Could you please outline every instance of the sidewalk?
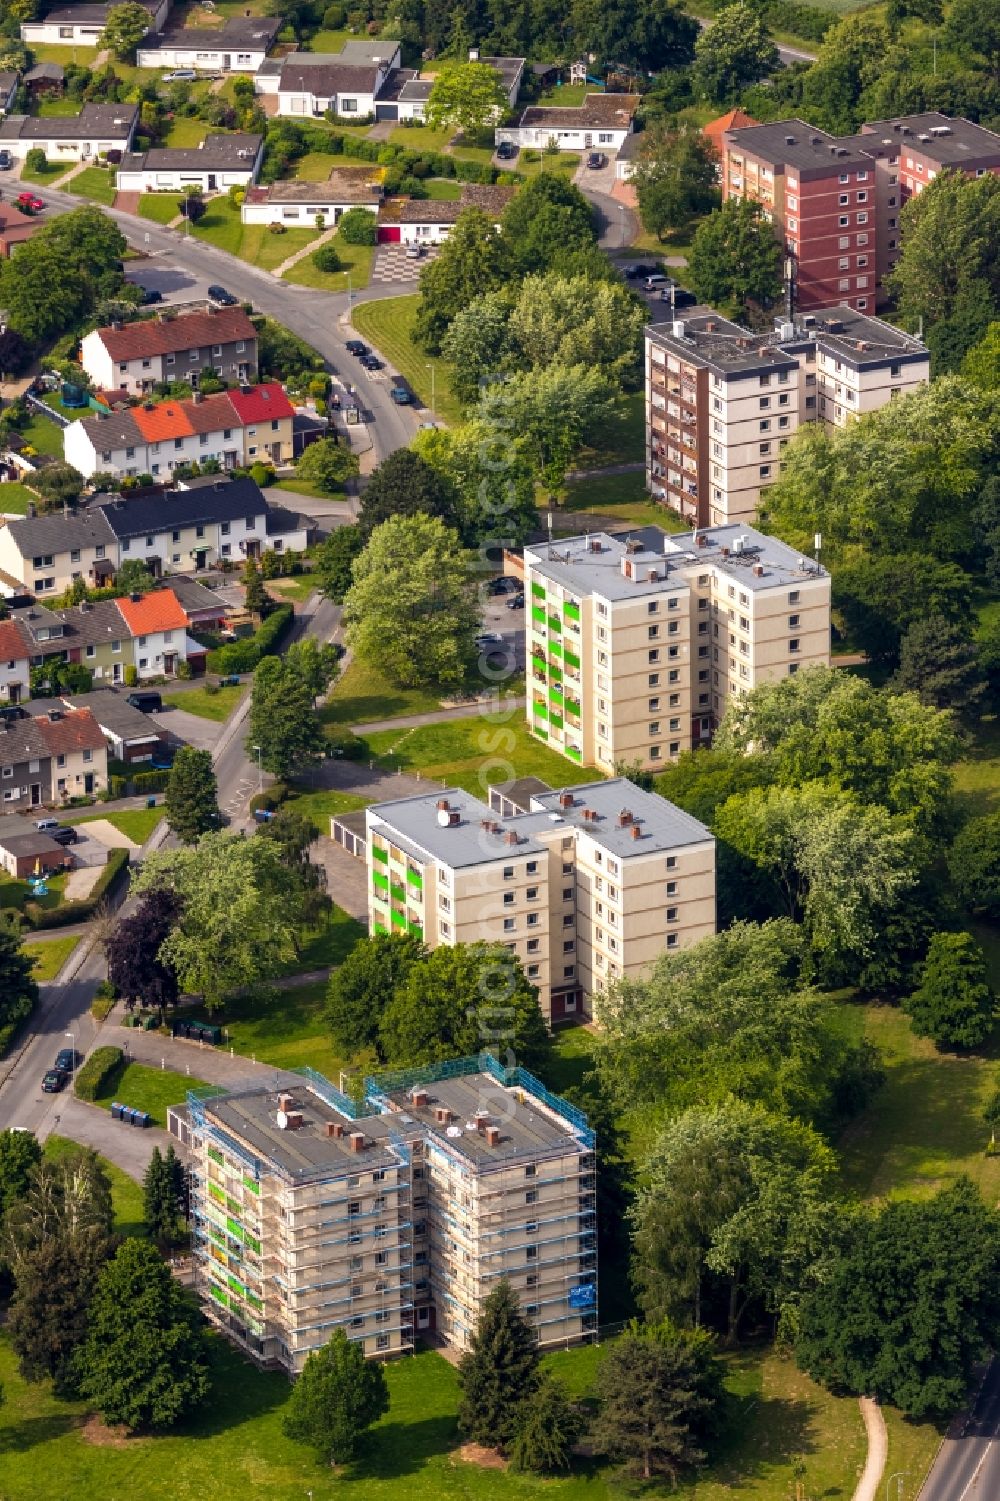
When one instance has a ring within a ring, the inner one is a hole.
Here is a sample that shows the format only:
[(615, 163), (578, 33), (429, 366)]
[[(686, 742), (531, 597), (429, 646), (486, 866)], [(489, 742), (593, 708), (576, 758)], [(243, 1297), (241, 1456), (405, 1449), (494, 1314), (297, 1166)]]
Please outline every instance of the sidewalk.
[(857, 1485), (852, 1501), (877, 1501), (878, 1490), (887, 1459), (888, 1441), (884, 1419), (878, 1401), (869, 1397), (860, 1397), (859, 1403), (867, 1434), (868, 1448), (865, 1466)]
[(496, 714), (499, 709), (524, 709), (527, 701), (525, 696), (517, 696), (502, 699), (499, 704), (492, 698), (482, 701), (478, 700), (448, 708), (384, 720), (351, 725), (353, 732), (360, 736), (387, 730), (416, 728), (443, 722), (473, 717), (477, 715)]

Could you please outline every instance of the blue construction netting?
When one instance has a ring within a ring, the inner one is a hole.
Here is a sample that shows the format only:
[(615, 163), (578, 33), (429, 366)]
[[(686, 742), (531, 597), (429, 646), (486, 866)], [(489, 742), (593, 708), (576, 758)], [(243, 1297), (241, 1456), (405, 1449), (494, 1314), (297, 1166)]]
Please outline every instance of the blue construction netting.
[[(310, 1067), (304, 1066), (293, 1071), (306, 1079), (313, 1090), (333, 1108), (352, 1120), (360, 1119), (369, 1113), (367, 1098), (362, 1104), (354, 1100), (335, 1086), (324, 1076)], [(368, 1081), (365, 1079), (366, 1093)]]

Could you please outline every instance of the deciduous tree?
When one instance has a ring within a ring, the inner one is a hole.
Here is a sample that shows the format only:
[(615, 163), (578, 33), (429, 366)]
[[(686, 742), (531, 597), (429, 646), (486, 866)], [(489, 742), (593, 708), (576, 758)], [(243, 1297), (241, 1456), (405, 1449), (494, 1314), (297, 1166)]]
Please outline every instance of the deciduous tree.
[(325, 494), (333, 494), (343, 489), (347, 480), (357, 474), (359, 469), (358, 459), (347, 444), (338, 442), (330, 438), (322, 438), (306, 446), (296, 464), (296, 476), (309, 484), (313, 484)]
[(978, 1046), (989, 1036), (996, 1018), (995, 1002), (989, 986), (983, 951), (970, 933), (945, 933), (933, 934), (917, 988), (905, 1004), (916, 1034), (932, 1038), (939, 1046), (968, 1048)]
[(501, 235), (508, 267), (515, 277), (549, 270), (563, 262), (568, 253), (585, 250), (596, 245), (597, 237), (591, 206), (578, 188), (561, 174), (544, 172), (530, 179), (507, 204), (503, 212)]
[(916, 551), (862, 556), (837, 568), (834, 574), (834, 604), (841, 615), (852, 644), (874, 660), (897, 664), (901, 639), (911, 624), (933, 613), (955, 623), (967, 621), (973, 609), (972, 581), (967, 573), (957, 565)]
[(771, 223), (765, 218), (761, 206), (752, 199), (733, 199), (726, 202), (703, 221), (695, 233), (688, 262), (688, 280), (701, 302), (738, 309), (752, 304), (765, 309), (775, 305), (782, 293), (782, 251)]
[(374, 470), (363, 492), (358, 519), (361, 537), (366, 543), (375, 528), (393, 517), (418, 515), (437, 516), (447, 527), (460, 530), (455, 494), (448, 479), (426, 462), (420, 454), (409, 448), (401, 448), (388, 455)]
[(362, 1434), (389, 1410), (389, 1394), (384, 1372), (381, 1364), (366, 1360), (362, 1344), (348, 1339), (344, 1329), (337, 1329), (324, 1347), (310, 1354), (292, 1392), (282, 1424), (286, 1436), (313, 1446), (331, 1465), (343, 1463), (353, 1458)]
[(513, 434), (475, 420), (452, 427), (421, 431), (415, 440), (415, 449), (453, 488), (458, 509), (460, 533), (470, 546), (506, 540), (511, 546), (524, 543), (538, 527), (535, 471), (524, 444)]
[(711, 24), (699, 33), (694, 46), (695, 58), (693, 74), (693, 85), (700, 95), (719, 105), (737, 102), (742, 90), (775, 69), (779, 62), (778, 53), (761, 13), (748, 4), (730, 4), (717, 12)]
[(432, 129), (453, 128), (472, 138), (480, 135), (505, 114), (509, 106), (507, 96), (498, 73), (491, 65), (478, 61), (444, 62), (436, 74), (425, 108), (426, 120)]
[(535, 371), (518, 373), (501, 385), (487, 388), (481, 396), (476, 415), (488, 430), (519, 436), (546, 489), (551, 495), (561, 491), (572, 457), (588, 439), (607, 432), (618, 414), (615, 388), (601, 370), (580, 364), (572, 366), (557, 365)]
[(380, 1050), (379, 1031), (383, 1015), (415, 965), (422, 960), (426, 952), (422, 943), (412, 934), (375, 931), (372, 936), (358, 942), (340, 965), (331, 974), (327, 996), (325, 1015), (337, 1051), (349, 1057), (368, 1049), (373, 1049), (381, 1062), (386, 1061)]
[(683, 67), (691, 61), (698, 32), (697, 23), (677, 5), (668, 0), (610, 0), (606, 5), (593, 0), (580, 0), (574, 8), (573, 30), (585, 50), (594, 53), (602, 66), (614, 65), (649, 74)]
[(524, 1403), (533, 1401), (539, 1385), (539, 1352), (534, 1332), (522, 1314), (517, 1295), (508, 1280), (504, 1277), (482, 1302), (474, 1333), (459, 1365), (459, 1382), (461, 1393), (458, 1418), (462, 1431), (477, 1443), (506, 1451), (515, 1440)]
[(21, 946), (20, 937), (11, 929), (0, 926), (0, 1026), (9, 1027), (29, 1015), (37, 1000), (38, 988), (33, 978), (34, 960)]
[(176, 753), (168, 781), (165, 799), (166, 819), (173, 832), (186, 844), (193, 844), (205, 833), (220, 826), (221, 818), (218, 803), (218, 791), (211, 753), (191, 746), (182, 746)]
[(337, 603), (341, 603), (351, 585), (353, 563), (363, 550), (364, 542), (360, 528), (355, 522), (335, 529), (314, 549), (314, 563), (319, 579), (320, 586), (327, 597)]
[(0, 1232), (9, 1208), (26, 1194), (32, 1178), (32, 1171), (41, 1160), (41, 1147), (32, 1132), (7, 1129), (0, 1132)]
[(137, 46), (152, 29), (151, 13), (135, 0), (125, 0), (122, 4), (113, 5), (108, 13), (99, 44), (101, 48), (107, 49), (121, 60), (133, 60)]
[(280, 657), (263, 658), (254, 675), (247, 744), (248, 752), (259, 757), (261, 766), (283, 780), (295, 770), (304, 769), (320, 760), (324, 752), (325, 743), (313, 696), (303, 678)]
[[(480, 209), (470, 208), (463, 211), (437, 256), (424, 267), (420, 276), (420, 300), (415, 321), (414, 336), (422, 348), (433, 354), (440, 353), (443, 338), (453, 317), (476, 297), (501, 285), (507, 268), (508, 254), (506, 241), (497, 234), (493, 220)], [(0, 267), (0, 288), (3, 284), (2, 266)]]
[(178, 894), (164, 886), (145, 892), (132, 912), (119, 918), (105, 942), (109, 980), (128, 1011), (139, 1005), (163, 1010), (176, 1004), (179, 994), (177, 976), (173, 966), (160, 957), (161, 948), (180, 914), (181, 904)]
[(707, 213), (719, 205), (718, 160), (715, 150), (701, 130), (691, 124), (678, 127), (654, 126), (643, 133), (633, 179), (644, 229), (662, 240), (669, 235), (683, 232), (695, 218)]
[(948, 870), (955, 890), (961, 901), (972, 911), (983, 911), (991, 917), (1000, 916), (1000, 813), (991, 813), (968, 821), (956, 836), (948, 855)]

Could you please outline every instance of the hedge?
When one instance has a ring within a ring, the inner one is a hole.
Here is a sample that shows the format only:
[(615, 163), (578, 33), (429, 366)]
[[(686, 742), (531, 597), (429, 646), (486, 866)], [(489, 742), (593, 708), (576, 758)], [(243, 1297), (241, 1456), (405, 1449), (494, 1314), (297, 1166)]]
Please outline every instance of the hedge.
[(271, 787), (252, 796), (249, 805), (249, 809), (251, 813), (261, 810), (274, 812), (284, 803), (288, 796), (288, 787), (283, 782), (275, 782)]
[(24, 917), (34, 929), (44, 929), (57, 928), (91, 920), (102, 900), (116, 883), (128, 865), (129, 851), (123, 847), (109, 851), (107, 863), (92, 892), (87, 898), (68, 901), (51, 910), (44, 909), (36, 902), (26, 901), (23, 908)]
[(169, 769), (137, 773), (129, 777), (118, 774), (109, 774), (108, 782), (110, 798), (114, 800), (122, 797), (166, 791), (170, 775)]
[(104, 1046), (94, 1050), (77, 1072), (74, 1087), (74, 1092), (78, 1098), (93, 1103), (101, 1095), (107, 1092), (123, 1065), (124, 1056), (122, 1048), (112, 1046)]
[(220, 648), (210, 651), (207, 656), (207, 667), (209, 671), (223, 675), (252, 672), (264, 656), (276, 653), (276, 649), (291, 623), (294, 612), (291, 602), (278, 605), (252, 636), (229, 643)]
[(90, 1009), (91, 1015), (99, 1022), (105, 1021), (116, 1003), (116, 993), (114, 987), (109, 980), (103, 980), (97, 987)]
[[(288, 150), (291, 160), (308, 152), (343, 154), (383, 166), (396, 167), (405, 174), (452, 178), (473, 183), (492, 184), (499, 180), (520, 181), (519, 173), (501, 174), (491, 164), (457, 158), (448, 154), (425, 150), (414, 150), (397, 144), (370, 140), (364, 137), (346, 136), (334, 129), (285, 120), (269, 128), (261, 181), (274, 181), (273, 171), (281, 169), (281, 147), (290, 148), (294, 141), (294, 150)], [(413, 173), (414, 166), (420, 166), (421, 173)]]

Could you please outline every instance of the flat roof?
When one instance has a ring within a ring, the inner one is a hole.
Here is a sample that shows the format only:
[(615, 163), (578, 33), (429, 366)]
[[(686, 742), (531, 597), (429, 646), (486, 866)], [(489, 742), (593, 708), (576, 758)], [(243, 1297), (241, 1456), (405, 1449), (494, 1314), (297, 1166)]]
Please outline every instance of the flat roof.
[[(690, 563), (709, 562), (739, 583), (740, 587), (751, 592), (779, 586), (830, 578), (827, 570), (778, 539), (764, 534), (745, 524), (731, 524), (663, 536), (667, 555), (683, 554)], [(753, 564), (762, 565), (763, 575), (754, 575)]]
[[(315, 1177), (340, 1177), (368, 1169), (387, 1166), (398, 1160), (389, 1142), (389, 1116), (368, 1116), (356, 1123), (327, 1102), (301, 1078), (285, 1074), (272, 1089), (256, 1089), (208, 1099), (204, 1104), (205, 1117), (246, 1144), (253, 1153), (289, 1177), (305, 1180)], [(278, 1126), (279, 1094), (289, 1094), (303, 1117), (303, 1124), (295, 1130)], [(351, 1131), (363, 1131), (366, 1143), (362, 1152), (352, 1152), (348, 1139)], [(329, 1121), (343, 1126), (345, 1134), (339, 1138), (327, 1135), (325, 1127)]]
[(532, 797), (552, 791), (550, 784), (535, 776), (525, 776), (490, 785), (489, 794), (496, 793), (525, 812), (529, 810)]
[[(367, 811), (367, 826), (371, 832), (379, 833), (420, 860), (430, 857), (456, 869), (474, 867), (489, 862), (510, 860), (515, 853), (518, 857), (544, 854), (544, 847), (528, 835), (514, 844), (507, 843), (505, 834), (514, 828), (514, 820), (501, 821), (486, 803), (459, 788), (448, 789), (372, 805)], [(455, 823), (447, 821), (452, 814), (458, 814)]]
[[(660, 533), (657, 527), (635, 529), (627, 535), (629, 539), (639, 539), (639, 546), (631, 546), (628, 539), (605, 531), (525, 547), (525, 560), (539, 575), (551, 579), (578, 596), (597, 594), (609, 600), (622, 600), (662, 594), (673, 589), (687, 591), (689, 582), (679, 574), (667, 573), (666, 577), (647, 578), (647, 565), (662, 575), (664, 554), (662, 542), (646, 541), (647, 534)], [(628, 555), (637, 566), (636, 576), (629, 578), (622, 573), (622, 559)]]
[(702, 365), (722, 375), (750, 374), (760, 370), (797, 370), (798, 362), (794, 355), (782, 352), (776, 332), (755, 333), (709, 309), (648, 326), (647, 332), (655, 341), (689, 362)]
[(640, 96), (632, 94), (610, 94), (588, 93), (580, 106), (530, 106), (525, 109), (517, 123), (519, 127), (563, 127), (569, 129), (583, 129), (589, 126), (628, 129), (639, 105)]
[(724, 131), (724, 140), (729, 148), (742, 150), (775, 166), (783, 165), (805, 171), (816, 169), (825, 172), (844, 169), (851, 166), (869, 167), (871, 159), (857, 144), (857, 137), (839, 138), (794, 116), (789, 119)]
[[(407, 1124), (407, 1135), (412, 1134), (411, 1121), (419, 1126), (421, 1135), (432, 1137), (451, 1150), (469, 1159), (478, 1168), (502, 1164), (512, 1156), (534, 1157), (580, 1148), (579, 1136), (570, 1123), (542, 1108), (527, 1090), (507, 1088), (489, 1074), (480, 1072), (443, 1079), (419, 1087), (427, 1092), (427, 1105), (414, 1107), (412, 1089), (392, 1091), (386, 1097), (401, 1113), (396, 1119)], [(491, 1146), (476, 1120), (476, 1111), (487, 1111), (489, 1123), (500, 1126), (499, 1143)], [(435, 1110), (441, 1106), (452, 1112), (453, 1120), (445, 1125), (436, 1119)]]
[(118, 693), (114, 688), (105, 688), (86, 693), (69, 695), (62, 700), (63, 704), (72, 708), (89, 709), (101, 728), (129, 743), (163, 739), (162, 733), (151, 718), (127, 702), (127, 695)]
[(349, 204), (369, 205), (376, 209), (382, 197), (382, 188), (377, 176), (378, 168), (374, 165), (334, 167), (326, 180), (316, 182), (306, 182), (298, 180), (278, 181), (266, 186), (249, 188), (246, 201), (252, 203), (283, 203), (300, 205)]
[[(642, 790), (626, 778), (620, 777), (602, 781), (595, 781), (531, 796), (532, 812), (545, 815), (550, 824), (565, 822), (591, 835), (597, 843), (620, 858), (639, 857), (713, 840), (713, 834), (704, 824), (658, 794)], [(569, 808), (563, 805), (570, 796), (573, 800)]]
[(696, 310), (669, 321), (647, 325), (646, 334), (656, 343), (690, 363), (707, 367), (722, 377), (797, 368), (797, 353), (812, 344), (859, 369), (901, 359), (927, 361), (929, 352), (921, 340), (881, 320), (839, 303), (807, 314), (797, 313), (791, 321), (777, 316), (775, 329), (754, 333), (711, 309)]
[(962, 117), (951, 117), (936, 111), (862, 123), (860, 134), (850, 139), (859, 149), (869, 151), (887, 147), (894, 151), (908, 147), (938, 162), (943, 166), (966, 167), (975, 162), (987, 161), (1000, 162), (1000, 135)]

